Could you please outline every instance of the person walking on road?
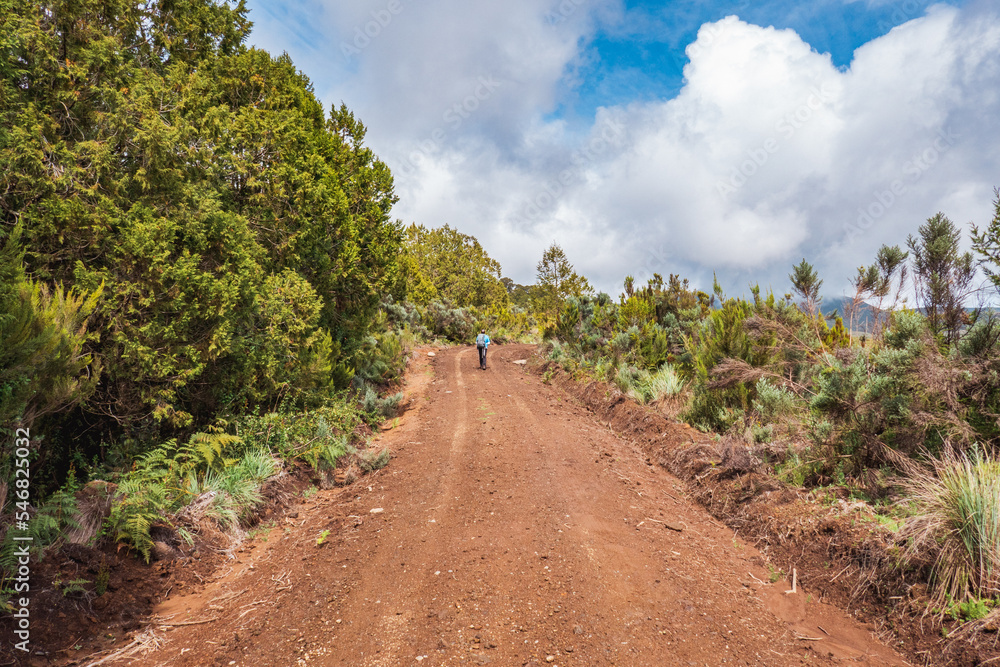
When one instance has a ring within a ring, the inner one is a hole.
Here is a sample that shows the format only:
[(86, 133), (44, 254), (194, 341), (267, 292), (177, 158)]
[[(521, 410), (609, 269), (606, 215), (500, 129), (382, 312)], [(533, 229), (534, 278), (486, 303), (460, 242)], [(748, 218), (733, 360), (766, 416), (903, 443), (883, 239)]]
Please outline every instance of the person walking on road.
[(478, 350), (480, 367), (483, 371), (487, 368), (486, 363), (488, 347), (490, 343), (490, 337), (486, 334), (485, 329), (482, 329), (476, 339), (476, 345)]

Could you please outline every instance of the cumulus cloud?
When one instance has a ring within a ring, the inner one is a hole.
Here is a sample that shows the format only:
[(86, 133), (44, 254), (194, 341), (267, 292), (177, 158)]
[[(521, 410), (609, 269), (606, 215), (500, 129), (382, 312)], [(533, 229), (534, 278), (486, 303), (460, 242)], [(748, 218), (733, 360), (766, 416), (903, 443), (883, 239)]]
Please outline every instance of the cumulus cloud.
[[(959, 223), (989, 221), (993, 186), (1000, 184), (1000, 16), (988, 1), (963, 8), (936, 6), (856, 50), (850, 66), (840, 69), (791, 31), (753, 25), (734, 16), (703, 25), (687, 51), (684, 86), (674, 99), (648, 102), (623, 100), (600, 109), (589, 126), (582, 127), (558, 115), (561, 96), (588, 55), (587, 44), (603, 26), (622, 24), (619, 4), (568, 0), (545, 7), (531, 0), (516, 0), (491, 9), (452, 0), (431, 5), (404, 0), (379, 0), (322, 8), (316, 15), (329, 39), (320, 48), (333, 72), (328, 88), (317, 91), (329, 102), (346, 101), (370, 127), (368, 140), (397, 173), (397, 216), (430, 225), (450, 224), (477, 236), (517, 282), (530, 282), (543, 249), (554, 240), (597, 286), (616, 293), (625, 274), (680, 273), (707, 287), (713, 271), (738, 291), (752, 278), (785, 292), (789, 268), (803, 256), (818, 266), (830, 289), (842, 288), (859, 265), (870, 262), (881, 243), (900, 244), (938, 209)], [(380, 24), (377, 12), (391, 4), (399, 10)]]

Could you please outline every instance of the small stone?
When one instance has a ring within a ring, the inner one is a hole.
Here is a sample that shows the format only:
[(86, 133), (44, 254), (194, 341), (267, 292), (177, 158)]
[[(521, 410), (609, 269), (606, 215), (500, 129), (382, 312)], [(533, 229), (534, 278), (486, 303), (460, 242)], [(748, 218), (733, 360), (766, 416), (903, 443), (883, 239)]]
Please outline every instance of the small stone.
[(434, 357), (437, 355), (433, 352), (428, 352), (427, 355), (429, 357)]
[(580, 635), (584, 633), (584, 631), (581, 625), (575, 625), (573, 629), (573, 633), (577, 635)]
[(379, 507), (380, 508), (372, 508), (370, 511), (371, 514), (377, 514), (381, 513), (385, 510), (384, 509)]
[(552, 662), (555, 660), (555, 656), (554, 655), (550, 655), (545, 657), (546, 662)]

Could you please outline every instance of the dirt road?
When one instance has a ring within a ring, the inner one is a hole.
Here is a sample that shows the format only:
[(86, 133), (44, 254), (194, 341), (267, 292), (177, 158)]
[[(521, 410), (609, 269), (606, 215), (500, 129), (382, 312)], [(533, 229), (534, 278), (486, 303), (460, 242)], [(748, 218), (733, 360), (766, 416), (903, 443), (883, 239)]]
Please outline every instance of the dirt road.
[(347, 488), (319, 492), (299, 508), (298, 514), (242, 555), (231, 571), (195, 596), (168, 600), (159, 612), (175, 625), (164, 635), (163, 646), (139, 665), (440, 665), (463, 664), (528, 665), (801, 665), (846, 659), (872, 665), (906, 664), (847, 615), (814, 601), (808, 590), (786, 595), (788, 582), (769, 583), (769, 571), (757, 552), (686, 499), (681, 484), (581, 408), (512, 361), (529, 357), (531, 346), (494, 346), (488, 371), (478, 370), (475, 348), (458, 348), (419, 357), (408, 378), (409, 409), (396, 427), (379, 436), (395, 452), (391, 466)]

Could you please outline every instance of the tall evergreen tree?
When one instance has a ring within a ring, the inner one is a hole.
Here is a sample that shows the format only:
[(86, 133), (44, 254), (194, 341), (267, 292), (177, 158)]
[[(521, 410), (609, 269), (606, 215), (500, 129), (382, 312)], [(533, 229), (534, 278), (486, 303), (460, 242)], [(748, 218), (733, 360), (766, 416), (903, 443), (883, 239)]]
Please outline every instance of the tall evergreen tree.
[(819, 291), (823, 283), (814, 268), (803, 258), (799, 264), (793, 267), (793, 273), (788, 275), (795, 293), (801, 297), (803, 309), (811, 315), (816, 315), (821, 299)]
[(909, 236), (907, 242), (913, 258), (913, 276), (919, 306), (924, 309), (931, 331), (949, 345), (957, 340), (961, 329), (967, 322), (964, 304), (970, 294), (975, 271), (971, 252), (961, 253), (959, 249), (961, 234), (960, 229), (940, 211), (917, 229), (919, 237)]
[(212, 419), (218, 413), (319, 389), (348, 378), (352, 358), (374, 321), (379, 300), (392, 283), (403, 232), (389, 214), (396, 199), (390, 170), (364, 145), (365, 127), (344, 105), (325, 113), (309, 82), (286, 55), (277, 58), (244, 44), (251, 26), (243, 0), (28, 2), (24, 0), (0, 0), (0, 162), (0, 227), (23, 226), (27, 273), (52, 295), (57, 282), (91, 293), (105, 286), (91, 324), (101, 336), (87, 345), (105, 367), (102, 382), (85, 408), (109, 424), (160, 423), (176, 429)]
[(541, 259), (536, 267), (536, 287), (535, 308), (542, 313), (554, 315), (565, 298), (571, 296), (580, 296), (593, 292), (586, 278), (576, 273), (562, 248), (558, 244), (554, 243), (545, 250)]
[(981, 230), (973, 224), (972, 231), (972, 241), (973, 248), (980, 257), (978, 263), (996, 289), (1000, 294), (1000, 189), (994, 189), (994, 217), (988, 226)]

